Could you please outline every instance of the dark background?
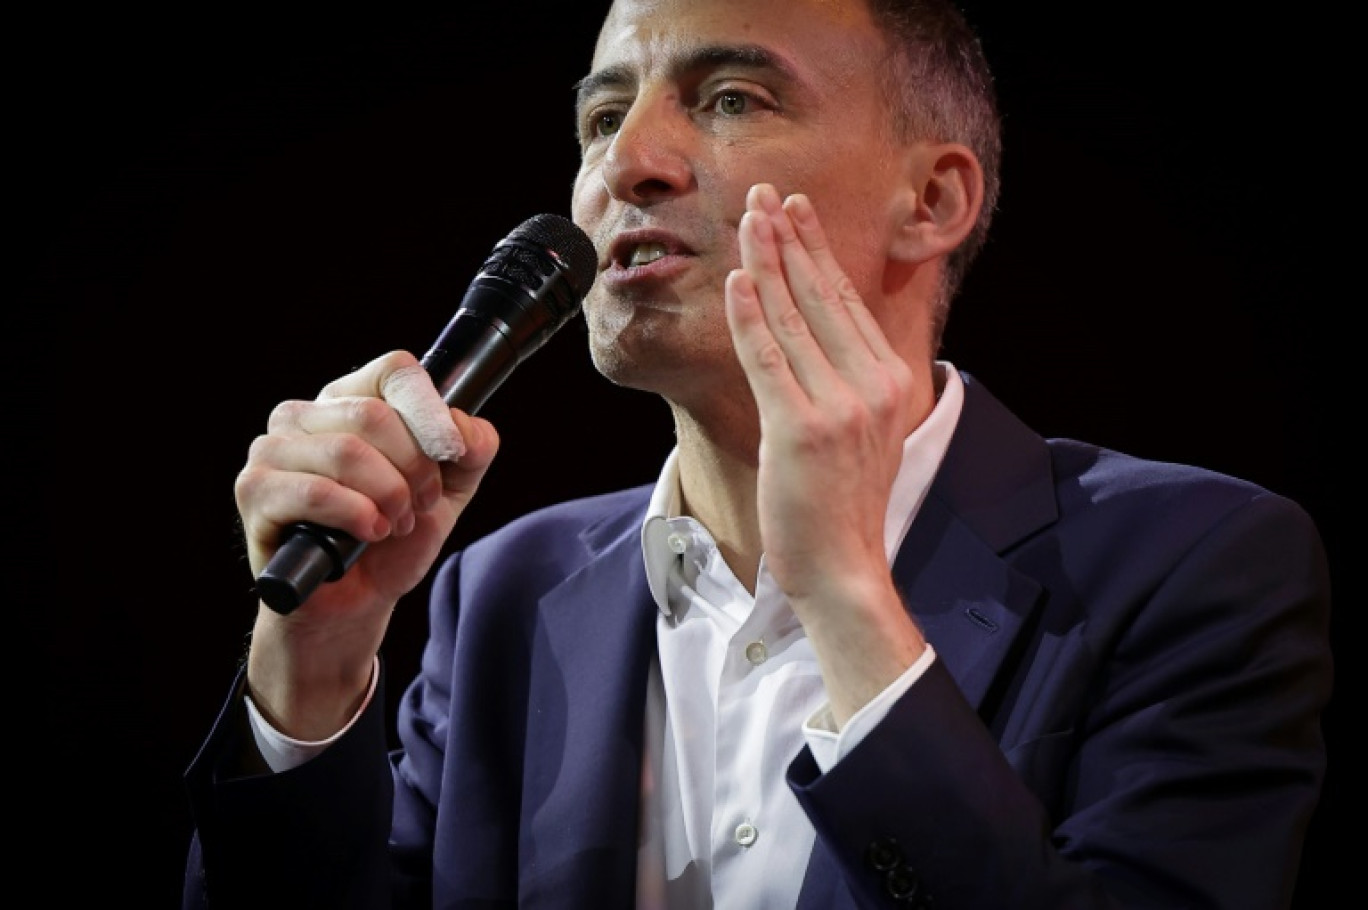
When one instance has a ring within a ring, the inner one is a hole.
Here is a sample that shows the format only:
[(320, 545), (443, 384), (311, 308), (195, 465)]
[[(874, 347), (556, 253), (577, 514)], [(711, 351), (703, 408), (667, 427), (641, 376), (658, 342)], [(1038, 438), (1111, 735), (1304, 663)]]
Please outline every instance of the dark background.
[[(33, 11), (12, 19), (8, 178), (17, 292), (7, 309), (12, 499), (7, 599), (19, 620), (9, 745), (16, 808), (9, 825), (25, 856), (15, 873), (68, 906), (176, 906), (190, 823), (180, 779), (224, 697), (256, 606), (235, 526), (232, 481), (275, 401), (315, 395), (323, 383), (391, 348), (427, 349), (493, 244), (530, 215), (567, 212), (576, 162), (571, 83), (587, 70), (602, 4), (519, 5), (502, 12), (253, 11), (248, 9)], [(1344, 711), (1363, 676), (1343, 655), (1355, 605), (1346, 588), (1345, 494), (1331, 487), (1331, 417), (1331, 341), (1348, 327), (1332, 299), (1310, 285), (1328, 252), (1306, 246), (1337, 202), (1336, 141), (1318, 136), (1329, 90), (1325, 28), (1151, 6), (1054, 5), (1046, 12), (983, 2), (969, 6), (997, 70), (1006, 122), (1004, 190), (994, 236), (954, 310), (945, 352), (1045, 434), (1075, 436), (1153, 458), (1199, 463), (1257, 481), (1304, 504), (1325, 534), (1336, 582), (1337, 694), (1326, 723), (1332, 766), (1304, 859), (1298, 908), (1329, 906), (1333, 875), (1347, 864), (1349, 750)], [(505, 446), (451, 547), (542, 503), (653, 479), (672, 438), (665, 408), (652, 398), (613, 387), (592, 371), (577, 320), (512, 376), (482, 412), (500, 426)], [(397, 679), (413, 671), (426, 625), (421, 588), (397, 613), (387, 650)]]

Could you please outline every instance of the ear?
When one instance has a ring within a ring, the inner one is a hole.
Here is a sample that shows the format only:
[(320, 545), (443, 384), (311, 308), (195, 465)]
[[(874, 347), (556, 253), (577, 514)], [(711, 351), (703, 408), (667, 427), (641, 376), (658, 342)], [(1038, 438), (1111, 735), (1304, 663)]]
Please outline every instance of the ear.
[(893, 213), (895, 220), (889, 257), (909, 263), (921, 263), (946, 254), (958, 246), (971, 231), (983, 202), (984, 184), (982, 169), (975, 155), (966, 146), (955, 143), (919, 143), (908, 150), (906, 191), (901, 195)]

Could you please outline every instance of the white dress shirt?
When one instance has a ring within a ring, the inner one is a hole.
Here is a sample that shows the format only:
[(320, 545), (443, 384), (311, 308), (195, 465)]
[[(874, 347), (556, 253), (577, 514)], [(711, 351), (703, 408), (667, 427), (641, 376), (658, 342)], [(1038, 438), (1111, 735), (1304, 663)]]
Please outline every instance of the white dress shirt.
[[(660, 611), (656, 631), (658, 660), (653, 663), (647, 707), (642, 829), (637, 902), (638, 910), (748, 910), (795, 907), (816, 833), (786, 782), (786, 769), (805, 743), (824, 772), (859, 742), (935, 658), (932, 649), (837, 732), (811, 645), (762, 558), (752, 597), (726, 564), (708, 530), (693, 518), (679, 515), (678, 450), (666, 458), (641, 531), (648, 582)], [(949, 363), (943, 363), (945, 386), (931, 415), (904, 441), (902, 465), (893, 485), (885, 523), (885, 548), (890, 564), (935, 475), (955, 427), (963, 401), (961, 378)]]
[[(727, 566), (706, 527), (680, 514), (677, 450), (667, 456), (640, 532), (648, 582), (660, 611), (657, 623), (657, 659), (652, 664), (647, 706), (637, 907), (641, 910), (759, 910), (795, 907), (816, 833), (786, 783), (786, 768), (805, 744), (824, 773), (860, 741), (935, 658), (930, 646), (917, 662), (837, 731), (830, 713), (815, 656), (784, 595), (777, 588), (762, 557), (752, 597)], [(933, 479), (952, 436), (963, 402), (963, 383), (951, 363), (941, 361), (944, 386), (930, 415), (905, 441), (885, 520), (885, 549), (891, 563)], [(248, 697), (247, 706), (254, 738), (268, 765), (278, 773), (309, 760), (346, 731), (319, 743), (293, 740), (270, 727)], [(375, 692), (375, 671), (367, 703)]]

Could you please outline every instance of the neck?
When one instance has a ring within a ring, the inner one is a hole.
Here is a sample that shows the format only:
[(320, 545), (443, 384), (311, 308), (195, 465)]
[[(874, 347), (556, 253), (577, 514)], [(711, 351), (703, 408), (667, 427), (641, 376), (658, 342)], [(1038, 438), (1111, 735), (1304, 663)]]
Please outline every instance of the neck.
[(682, 513), (693, 517), (707, 527), (729, 567), (752, 595), (762, 552), (756, 500), (756, 489), (759, 443), (758, 421), (754, 415), (715, 416), (711, 422), (690, 411), (672, 405), (676, 430)]

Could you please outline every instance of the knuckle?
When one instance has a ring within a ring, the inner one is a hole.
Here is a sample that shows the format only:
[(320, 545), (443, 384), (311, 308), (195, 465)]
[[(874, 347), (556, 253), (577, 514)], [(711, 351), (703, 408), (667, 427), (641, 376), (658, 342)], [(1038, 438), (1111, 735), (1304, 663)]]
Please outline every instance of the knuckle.
[(367, 434), (383, 429), (396, 417), (392, 407), (382, 399), (370, 397), (354, 397), (346, 400), (345, 411), (348, 424), (354, 426), (359, 433)]
[(838, 302), (844, 305), (848, 302), (861, 302), (861, 298), (849, 276), (842, 272), (836, 276), (833, 287)]
[(333, 434), (325, 437), (314, 437), (322, 443), (325, 458), (328, 463), (337, 465), (343, 472), (351, 470), (364, 463), (372, 450), (371, 446), (357, 436), (350, 434)]
[(404, 350), (392, 350), (378, 357), (376, 363), (380, 368), (383, 375), (407, 368), (419, 366), (418, 358), (408, 351)]
[(870, 409), (877, 418), (887, 417), (896, 412), (903, 397), (903, 390), (893, 377), (886, 373), (880, 373), (872, 387), (869, 402)]
[(781, 371), (786, 365), (786, 357), (781, 347), (776, 342), (768, 342), (757, 350), (755, 356), (756, 363), (763, 369), (771, 373)]
[(794, 428), (795, 439), (800, 450), (807, 454), (815, 454), (828, 450), (834, 446), (839, 446), (852, 430), (850, 420), (854, 409), (840, 402), (836, 402), (834, 406), (819, 412), (814, 410), (802, 415), (795, 421)]
[(343, 384), (347, 377), (341, 377), (328, 382), (320, 390), (315, 400), (320, 401), (333, 398), (344, 397)]
[(912, 370), (903, 361), (897, 361), (891, 370), (890, 375), (895, 403), (899, 403), (910, 397), (916, 384)]
[(896, 417), (909, 396), (914, 384), (911, 370), (903, 363), (899, 363), (882, 366), (862, 378), (864, 401), (872, 420), (881, 422)]
[(301, 475), (297, 480), (299, 487), (299, 498), (306, 509), (313, 510), (328, 504), (336, 489), (336, 484), (330, 479), (314, 474)]
[(824, 309), (832, 311), (838, 311), (844, 309), (845, 303), (842, 298), (840, 288), (823, 275), (819, 275), (814, 279), (813, 294), (820, 306)]
[(250, 461), (240, 470), (234, 481), (234, 495), (236, 503), (241, 507), (252, 500), (256, 492), (263, 486), (265, 471)]
[(276, 431), (297, 426), (299, 421), (299, 416), (310, 403), (298, 400), (286, 400), (275, 405), (269, 415), (267, 425), (269, 431)]
[(777, 318), (778, 328), (790, 337), (801, 337), (809, 333), (808, 323), (801, 313), (795, 308), (788, 308)]
[(244, 472), (251, 469), (253, 465), (266, 460), (277, 450), (279, 441), (278, 437), (268, 434), (262, 434), (254, 438), (248, 447), (247, 462)]

